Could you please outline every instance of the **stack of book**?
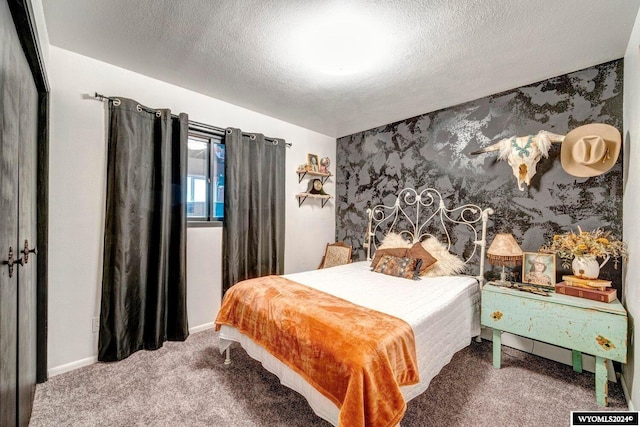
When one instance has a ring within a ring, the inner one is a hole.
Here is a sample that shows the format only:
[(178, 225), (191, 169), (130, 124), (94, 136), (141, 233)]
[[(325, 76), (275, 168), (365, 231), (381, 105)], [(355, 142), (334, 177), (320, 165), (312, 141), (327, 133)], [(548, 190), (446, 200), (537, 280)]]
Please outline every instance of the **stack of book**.
[(611, 287), (611, 281), (596, 279), (585, 279), (569, 275), (562, 276), (563, 281), (555, 285), (555, 289), (556, 293), (579, 297), (597, 301), (605, 302), (609, 303), (617, 298), (617, 290)]

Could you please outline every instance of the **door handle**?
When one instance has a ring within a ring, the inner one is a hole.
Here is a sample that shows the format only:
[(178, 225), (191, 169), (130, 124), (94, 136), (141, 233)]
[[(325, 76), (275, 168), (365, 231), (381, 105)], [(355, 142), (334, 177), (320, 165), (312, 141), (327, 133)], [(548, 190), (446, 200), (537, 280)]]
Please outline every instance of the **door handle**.
[(13, 276), (14, 265), (17, 264), (23, 266), (24, 264), (23, 258), (18, 258), (17, 261), (14, 257), (13, 248), (11, 247), (10, 246), (8, 256), (8, 260), (4, 261), (3, 260), (3, 265), (8, 265), (9, 271), (9, 278), (12, 278)]
[(30, 253), (35, 253), (33, 254), (37, 255), (37, 247), (35, 247), (31, 249), (29, 249), (29, 244), (27, 239), (25, 239), (24, 248), (22, 251), (24, 262), (24, 264), (28, 263)]

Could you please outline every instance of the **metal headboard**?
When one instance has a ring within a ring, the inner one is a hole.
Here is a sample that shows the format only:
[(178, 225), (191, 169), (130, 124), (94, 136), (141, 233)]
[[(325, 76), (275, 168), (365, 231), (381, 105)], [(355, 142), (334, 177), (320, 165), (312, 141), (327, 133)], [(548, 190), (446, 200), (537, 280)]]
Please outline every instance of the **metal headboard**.
[[(405, 188), (399, 192), (393, 206), (379, 205), (366, 209), (369, 219), (364, 246), (367, 251), (367, 259), (371, 260), (372, 250), (376, 249), (378, 244), (376, 240), (377, 233), (387, 234), (393, 231), (408, 238), (412, 243), (419, 242), (428, 237), (434, 237), (446, 245), (449, 251), (452, 245), (452, 239), (451, 234), (455, 227), (461, 227), (471, 234), (473, 246), (471, 252), (468, 256), (463, 257), (466, 265), (475, 256), (477, 247), (480, 247), (479, 271), (476, 277), (482, 286), (484, 280), (483, 276), (486, 246), (486, 233), (488, 217), (495, 212), (490, 208), (482, 209), (478, 206), (473, 204), (467, 204), (447, 210), (440, 192), (432, 188), (427, 188), (418, 193), (414, 188)], [(431, 233), (435, 229), (441, 230), (442, 236), (437, 236)]]

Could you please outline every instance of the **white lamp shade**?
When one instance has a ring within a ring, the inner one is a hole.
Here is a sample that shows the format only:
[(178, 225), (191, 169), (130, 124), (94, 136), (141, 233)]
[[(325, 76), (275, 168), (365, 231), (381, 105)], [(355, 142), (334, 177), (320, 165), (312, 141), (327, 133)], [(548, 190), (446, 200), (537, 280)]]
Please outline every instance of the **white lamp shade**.
[(523, 252), (516, 241), (512, 234), (508, 233), (498, 233), (495, 237), (487, 252), (487, 257), (491, 265), (501, 265), (503, 266), (508, 265), (514, 266), (522, 263)]

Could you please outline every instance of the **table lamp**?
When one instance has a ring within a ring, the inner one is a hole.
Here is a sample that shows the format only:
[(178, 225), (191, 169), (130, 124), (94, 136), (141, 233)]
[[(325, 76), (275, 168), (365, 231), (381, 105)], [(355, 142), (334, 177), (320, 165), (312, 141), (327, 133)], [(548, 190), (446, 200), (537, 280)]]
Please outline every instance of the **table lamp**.
[(502, 266), (502, 270), (500, 280), (493, 283), (496, 285), (510, 287), (512, 283), (506, 280), (505, 266), (513, 267), (522, 264), (522, 260), (523, 252), (517, 243), (514, 237), (509, 233), (497, 233), (487, 252), (487, 257), (490, 264), (497, 266)]

